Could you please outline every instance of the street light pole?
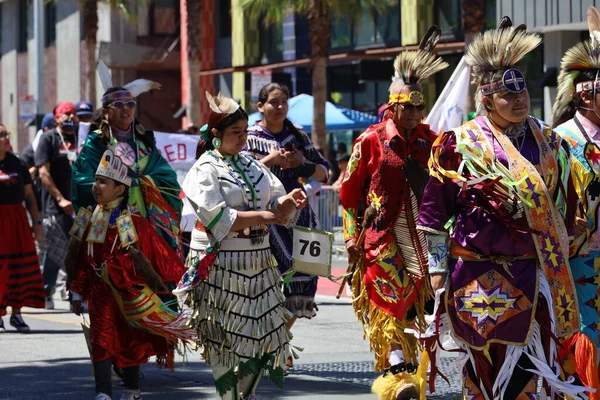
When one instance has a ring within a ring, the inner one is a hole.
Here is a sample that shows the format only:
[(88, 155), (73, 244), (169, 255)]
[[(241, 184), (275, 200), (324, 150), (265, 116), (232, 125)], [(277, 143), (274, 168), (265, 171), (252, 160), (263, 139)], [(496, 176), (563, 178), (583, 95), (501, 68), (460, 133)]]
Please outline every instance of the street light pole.
[(45, 37), (45, 32), (44, 25), (45, 21), (44, 8), (44, 0), (33, 0), (34, 5), (33, 9), (34, 13), (34, 34), (35, 56), (33, 80), (34, 80), (34, 96), (36, 101), (37, 107), (36, 111), (38, 115), (44, 115), (44, 59)]

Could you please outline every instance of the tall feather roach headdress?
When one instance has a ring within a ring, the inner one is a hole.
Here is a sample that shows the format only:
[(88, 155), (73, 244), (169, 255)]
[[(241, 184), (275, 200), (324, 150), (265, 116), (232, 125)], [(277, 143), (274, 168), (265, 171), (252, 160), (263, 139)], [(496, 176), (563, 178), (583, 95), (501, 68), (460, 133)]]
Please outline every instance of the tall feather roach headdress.
[[(526, 89), (525, 79), (521, 71), (515, 68), (519, 61), (528, 53), (534, 49), (540, 44), (542, 39), (539, 35), (527, 32), (527, 28), (524, 24), (514, 27), (510, 18), (505, 16), (496, 29), (490, 30), (476, 36), (468, 47), (466, 57), (467, 62), (472, 68), (472, 82), (477, 85), (481, 95), (487, 95), (506, 90), (516, 93), (521, 92)], [(500, 80), (493, 80), (498, 78), (499, 73), (503, 73)]]
[(420, 42), (418, 50), (404, 51), (397, 56), (394, 62), (394, 73), (390, 87), (389, 103), (404, 103), (408, 102), (414, 105), (420, 105), (424, 103), (424, 99), (423, 94), (419, 91), (414, 91), (409, 94), (400, 94), (401, 89), (406, 85), (418, 85), (425, 79), (448, 67), (448, 63), (434, 53), (434, 49), (441, 35), (441, 30), (435, 25), (429, 28), (429, 29)]
[(560, 72), (558, 78), (558, 94), (553, 109), (553, 119), (555, 122), (561, 119), (574, 95), (581, 92), (595, 89), (600, 89), (600, 80), (588, 80), (575, 84), (575, 80), (582, 71), (600, 71), (600, 14), (595, 7), (589, 6), (587, 12), (587, 22), (590, 35), (590, 39), (584, 42), (581, 42), (572, 47), (566, 52), (561, 61)]

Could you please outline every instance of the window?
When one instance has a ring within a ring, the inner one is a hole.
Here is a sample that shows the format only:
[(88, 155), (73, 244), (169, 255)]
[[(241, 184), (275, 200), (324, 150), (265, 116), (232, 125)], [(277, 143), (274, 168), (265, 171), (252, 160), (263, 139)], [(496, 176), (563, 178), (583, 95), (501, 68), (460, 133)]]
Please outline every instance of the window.
[(18, 52), (23, 52), (27, 51), (28, 31), (28, 23), (29, 1), (24, 0), (19, 2), (19, 25), (18, 48)]
[(231, 0), (227, 0), (219, 2), (219, 38), (226, 38), (231, 37)]
[(45, 4), (45, 46), (48, 47), (54, 45), (56, 41), (56, 4), (54, 0)]
[(364, 13), (358, 18), (353, 25), (354, 29), (353, 30), (353, 40), (354, 44), (358, 46), (362, 46), (372, 44), (377, 42), (376, 32), (375, 25), (375, 19), (373, 13), (369, 12), (366, 9)]
[(269, 25), (262, 24), (259, 29), (260, 41), (260, 64), (266, 64), (276, 62), (283, 61), (283, 40), (282, 23), (277, 24), (267, 24)]
[(177, 0), (154, 0), (150, 8), (150, 20), (151, 34), (156, 35), (170, 35), (179, 34), (180, 12), (180, 2)]
[(484, 30), (494, 29), (497, 25), (496, 6), (496, 0), (485, 0), (485, 21)]
[(396, 5), (391, 7), (384, 13), (380, 15), (375, 14), (377, 33), (378, 40), (386, 44), (399, 44), (401, 39), (400, 34), (400, 5)]
[(330, 40), (331, 49), (341, 51), (358, 46), (379, 45), (391, 45), (400, 44), (400, 8), (398, 4), (390, 7), (380, 15), (372, 9), (367, 9), (355, 21), (351, 21), (348, 17), (342, 16), (332, 17), (331, 21)]
[(434, 17), (437, 25), (442, 31), (441, 41), (459, 41), (464, 39), (461, 15), (461, 0), (436, 0)]

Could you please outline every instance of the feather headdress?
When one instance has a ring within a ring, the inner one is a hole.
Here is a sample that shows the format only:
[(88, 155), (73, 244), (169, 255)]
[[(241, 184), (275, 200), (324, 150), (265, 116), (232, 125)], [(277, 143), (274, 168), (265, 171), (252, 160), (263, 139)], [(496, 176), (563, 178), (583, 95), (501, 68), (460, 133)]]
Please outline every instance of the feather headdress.
[(237, 102), (230, 98), (225, 96), (220, 92), (216, 96), (212, 96), (207, 90), (205, 94), (210, 107), (213, 112), (219, 114), (231, 114), (238, 110), (240, 106)]
[(220, 91), (216, 96), (212, 96), (209, 92), (205, 92), (206, 97), (210, 107), (211, 111), (208, 122), (208, 126), (211, 128), (215, 128), (229, 116), (234, 113), (240, 109), (240, 105), (234, 100), (224, 95)]
[(582, 71), (600, 71), (600, 14), (595, 7), (589, 6), (587, 12), (587, 22), (590, 35), (590, 39), (584, 42), (581, 42), (570, 48), (564, 55), (561, 61), (560, 72), (558, 78), (558, 94), (553, 109), (553, 121), (556, 123), (562, 120), (567, 119), (564, 115), (573, 99), (573, 94), (587, 90), (592, 90), (596, 85), (596, 89), (600, 89), (600, 81), (589, 80), (575, 84), (575, 81)]
[(442, 70), (450, 66), (442, 58), (437, 56), (434, 52), (435, 47), (441, 35), (441, 31), (438, 27), (434, 25), (428, 31), (421, 40), (418, 50), (404, 51), (397, 56), (394, 62), (394, 74), (390, 88), (390, 94), (397, 94), (404, 85), (419, 84), (425, 79)]
[(520, 60), (528, 53), (534, 49), (540, 44), (542, 40), (540, 36), (536, 34), (527, 32), (525, 24), (513, 28), (511, 19), (505, 16), (500, 23), (497, 29), (489, 30), (476, 36), (468, 47), (466, 57), (467, 62), (472, 68), (472, 77), (473, 83), (481, 86), (490, 83), (496, 73), (505, 71), (515, 67)]

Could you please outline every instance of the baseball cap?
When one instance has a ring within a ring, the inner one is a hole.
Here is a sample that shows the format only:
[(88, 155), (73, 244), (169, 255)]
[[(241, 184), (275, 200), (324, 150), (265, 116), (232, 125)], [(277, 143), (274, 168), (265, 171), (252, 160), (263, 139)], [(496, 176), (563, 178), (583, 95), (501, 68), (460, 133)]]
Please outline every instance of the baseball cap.
[(88, 101), (82, 100), (75, 104), (76, 109), (76, 113), (78, 116), (87, 115), (93, 115), (94, 111), (92, 103)]
[(54, 121), (54, 114), (52, 113), (48, 113), (46, 114), (45, 114), (41, 122), (41, 129), (50, 128), (51, 128)]

